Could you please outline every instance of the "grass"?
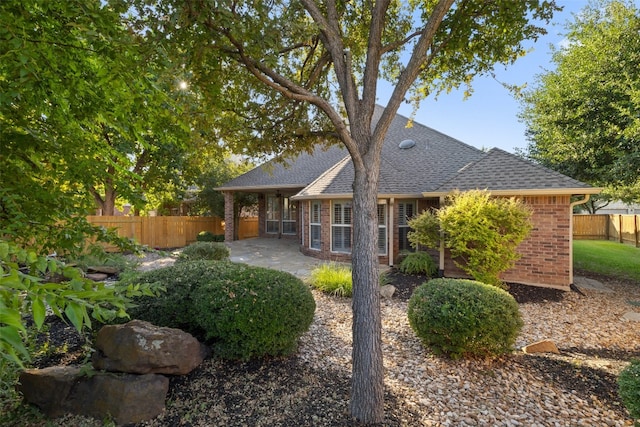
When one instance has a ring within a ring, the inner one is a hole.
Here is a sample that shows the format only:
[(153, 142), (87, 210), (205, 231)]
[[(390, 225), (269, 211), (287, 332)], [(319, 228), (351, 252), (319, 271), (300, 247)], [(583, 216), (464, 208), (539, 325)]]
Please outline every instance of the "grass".
[(352, 275), (350, 266), (342, 264), (331, 263), (322, 264), (312, 270), (310, 280), (312, 286), (317, 289), (323, 292), (339, 296), (348, 297), (352, 296)]
[(611, 276), (631, 279), (640, 281), (640, 248), (615, 242), (608, 241), (576, 240), (573, 242), (574, 258), (574, 268), (606, 275)]

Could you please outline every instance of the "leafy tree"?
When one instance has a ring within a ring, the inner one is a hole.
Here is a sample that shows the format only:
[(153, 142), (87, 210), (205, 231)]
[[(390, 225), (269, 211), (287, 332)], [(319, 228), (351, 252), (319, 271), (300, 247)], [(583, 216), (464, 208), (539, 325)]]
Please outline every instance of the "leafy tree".
[(528, 154), (531, 158), (565, 174), (593, 185), (605, 187), (606, 197), (632, 202), (640, 200), (640, 69), (637, 65), (640, 61), (640, 10), (629, 0), (593, 1), (567, 25), (566, 44), (554, 51), (552, 58), (555, 68), (538, 76), (535, 87), (524, 94), (522, 117), (528, 128), (529, 143)]
[(441, 236), (444, 240), (444, 246), (450, 250), (455, 264), (478, 281), (488, 284), (503, 287), (499, 275), (513, 266), (520, 256), (516, 249), (521, 242), (527, 237), (532, 227), (530, 219), (531, 211), (520, 201), (514, 198), (492, 198), (489, 192), (475, 190), (466, 192), (455, 192), (448, 196), (446, 205), (435, 212), (426, 211), (408, 222), (413, 231), (408, 234), (412, 245), (423, 245), (435, 248), (439, 247)]
[[(402, 101), (409, 99), (417, 105), (427, 95), (469, 84), (475, 75), (491, 72), (496, 62), (509, 64), (525, 53), (521, 42), (545, 31), (529, 20), (549, 20), (556, 7), (553, 2), (539, 1), (428, 0), (420, 2), (310, 0), (257, 2), (232, 1), (204, 2), (176, 0), (132, 0), (140, 21), (138, 28), (145, 28), (170, 49), (189, 53), (185, 67), (193, 73), (192, 84), (201, 86), (201, 92), (215, 97), (218, 108), (224, 112), (219, 118), (222, 128), (235, 135), (228, 145), (233, 151), (245, 154), (277, 154), (308, 149), (319, 137), (328, 143), (342, 143), (350, 153), (355, 172), (353, 187), (353, 364), (351, 410), (353, 416), (363, 422), (381, 422), (383, 418), (383, 373), (377, 263), (377, 228), (376, 217), (381, 148), (388, 128)], [(393, 82), (393, 92), (382, 115), (373, 122), (379, 78)]]

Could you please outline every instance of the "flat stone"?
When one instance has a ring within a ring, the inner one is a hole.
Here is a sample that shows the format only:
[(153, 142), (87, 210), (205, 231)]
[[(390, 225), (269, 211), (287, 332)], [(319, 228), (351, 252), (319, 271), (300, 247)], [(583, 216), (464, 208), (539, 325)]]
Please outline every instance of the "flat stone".
[(622, 320), (625, 321), (629, 321), (640, 322), (640, 313), (636, 312), (627, 312), (622, 316)]
[(559, 354), (559, 350), (553, 341), (547, 339), (530, 344), (522, 347), (522, 351), (527, 354), (538, 353), (552, 353)]
[(104, 273), (87, 273), (85, 276), (86, 278), (94, 281), (99, 282), (106, 280), (106, 279), (110, 276)]
[(597, 280), (580, 276), (574, 276), (574, 285), (581, 289), (594, 291), (598, 292), (609, 293), (613, 293), (613, 290), (604, 285), (603, 283)]
[(119, 272), (118, 268), (110, 266), (91, 266), (87, 267), (88, 272), (99, 273), (103, 273), (109, 275), (114, 275), (118, 273)]

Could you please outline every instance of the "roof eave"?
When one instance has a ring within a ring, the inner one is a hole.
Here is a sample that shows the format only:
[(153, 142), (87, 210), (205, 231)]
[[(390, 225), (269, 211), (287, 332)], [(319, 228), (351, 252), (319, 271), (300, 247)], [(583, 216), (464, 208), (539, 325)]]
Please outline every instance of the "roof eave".
[(305, 187), (305, 184), (284, 184), (280, 185), (270, 185), (258, 186), (254, 185), (250, 186), (241, 186), (219, 187), (215, 187), (214, 190), (219, 191), (233, 191), (256, 192), (260, 192), (272, 190), (295, 189), (301, 189)]
[[(570, 195), (574, 195), (599, 194), (602, 190), (602, 188), (591, 187), (587, 188), (581, 188), (556, 188), (534, 189), (510, 189), (496, 190), (486, 189), (490, 194), (498, 196), (511, 196), (515, 195), (528, 196), (547, 196)], [(422, 197), (436, 197), (445, 196), (451, 193), (451, 191), (436, 191), (432, 192), (426, 192), (422, 193)]]

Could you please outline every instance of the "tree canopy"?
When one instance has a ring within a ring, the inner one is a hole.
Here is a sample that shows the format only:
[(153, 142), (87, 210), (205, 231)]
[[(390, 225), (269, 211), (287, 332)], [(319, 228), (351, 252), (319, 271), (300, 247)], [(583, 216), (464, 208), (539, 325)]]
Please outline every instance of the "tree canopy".
[[(511, 63), (524, 54), (522, 40), (535, 38), (545, 31), (536, 23), (549, 20), (557, 8), (552, 1), (525, 0), (521, 1), (504, 0), (488, 2), (481, 0), (368, 1), (304, 0), (292, 2), (282, 0), (249, 2), (224, 0), (213, 2), (166, 0), (134, 0), (137, 28), (146, 30), (169, 50), (180, 50), (188, 53), (185, 65), (202, 92), (217, 97), (226, 129), (234, 129), (237, 134), (232, 149), (246, 153), (274, 153), (307, 150), (321, 138), (328, 143), (342, 142), (350, 153), (355, 173), (353, 188), (353, 335), (352, 416), (364, 422), (381, 422), (383, 415), (383, 375), (377, 267), (377, 194), (382, 144), (388, 128), (401, 103), (406, 100), (417, 103), (426, 96), (470, 84), (475, 75), (491, 72), (496, 63)], [(379, 78), (392, 82), (394, 89), (382, 115), (373, 123)]]
[(640, 67), (640, 12), (632, 1), (593, 1), (568, 23), (565, 43), (553, 52), (552, 61), (556, 68), (537, 76), (535, 88), (526, 92), (523, 98), (522, 120), (527, 124), (529, 141), (527, 156), (565, 174), (596, 186), (605, 187), (605, 196), (631, 202), (640, 200)]

